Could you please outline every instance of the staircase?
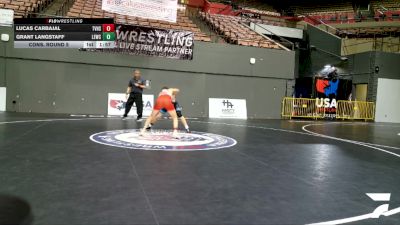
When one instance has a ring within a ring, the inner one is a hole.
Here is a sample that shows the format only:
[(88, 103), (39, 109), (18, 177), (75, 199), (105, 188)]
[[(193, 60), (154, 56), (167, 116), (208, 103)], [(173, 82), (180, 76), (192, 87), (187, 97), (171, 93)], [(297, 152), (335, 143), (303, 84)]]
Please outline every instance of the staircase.
[(199, 15), (198, 9), (187, 9), (186, 13), (189, 18), (201, 31), (202, 32), (206, 34), (211, 38), (211, 42), (218, 43), (227, 43), (223, 37), (222, 37), (212, 29), (210, 27)]
[(56, 16), (54, 15), (61, 16), (65, 16), (64, 13), (60, 13), (60, 9), (64, 7), (67, 2), (71, 2), (67, 0), (54, 0), (51, 4), (40, 12), (40, 14), (45, 15), (42, 17), (49, 16)]

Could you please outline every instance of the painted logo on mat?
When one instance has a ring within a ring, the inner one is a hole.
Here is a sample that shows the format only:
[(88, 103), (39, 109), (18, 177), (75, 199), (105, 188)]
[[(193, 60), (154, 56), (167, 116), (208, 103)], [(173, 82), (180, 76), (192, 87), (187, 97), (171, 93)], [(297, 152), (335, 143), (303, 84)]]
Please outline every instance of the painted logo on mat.
[(211, 150), (231, 147), (237, 144), (236, 139), (220, 135), (209, 133), (200, 132), (184, 133), (179, 133), (179, 139), (172, 138), (170, 131), (160, 130), (153, 130), (147, 133), (143, 136), (139, 136), (139, 129), (131, 129), (129, 130), (114, 130), (97, 133), (90, 136), (91, 140), (97, 143), (116, 147), (132, 149), (145, 150), (174, 151), (188, 151)]
[(373, 201), (380, 202), (386, 202), (377, 207), (370, 213), (365, 214), (341, 219), (323, 222), (308, 224), (306, 225), (334, 225), (345, 224), (353, 222), (366, 220), (373, 219), (377, 219), (384, 215), (386, 217), (391, 216), (400, 213), (400, 207), (394, 208), (390, 210), (389, 211), (389, 206), (388, 202), (390, 201), (391, 193), (367, 193), (365, 194), (373, 200)]

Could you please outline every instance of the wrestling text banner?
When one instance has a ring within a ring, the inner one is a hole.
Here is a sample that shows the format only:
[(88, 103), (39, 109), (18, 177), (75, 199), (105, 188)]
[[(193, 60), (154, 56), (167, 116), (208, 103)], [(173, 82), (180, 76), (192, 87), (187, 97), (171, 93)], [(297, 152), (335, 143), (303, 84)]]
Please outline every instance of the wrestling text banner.
[(107, 52), (124, 53), (134, 55), (157, 56), (177, 59), (192, 60), (193, 58), (194, 36), (192, 32), (186, 31), (171, 30), (128, 25), (120, 25), (116, 24), (116, 48), (112, 49), (104, 49), (88, 50), (91, 51), (98, 51)]

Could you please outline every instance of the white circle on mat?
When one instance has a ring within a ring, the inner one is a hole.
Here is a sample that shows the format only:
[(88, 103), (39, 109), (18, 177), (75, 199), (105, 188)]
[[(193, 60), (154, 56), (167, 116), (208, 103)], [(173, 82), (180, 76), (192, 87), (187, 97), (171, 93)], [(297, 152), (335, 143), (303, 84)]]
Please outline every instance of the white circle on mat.
[(150, 132), (146, 132), (144, 136), (139, 135), (140, 129), (129, 129), (127, 130), (118, 130), (106, 131), (94, 134), (90, 136), (90, 140), (100, 144), (123, 148), (143, 150), (175, 151), (192, 151), (209, 150), (227, 148), (234, 146), (237, 142), (235, 139), (221, 135), (202, 132), (182, 133), (178, 134), (178, 139), (172, 137), (172, 133), (170, 131), (162, 130), (151, 130)]

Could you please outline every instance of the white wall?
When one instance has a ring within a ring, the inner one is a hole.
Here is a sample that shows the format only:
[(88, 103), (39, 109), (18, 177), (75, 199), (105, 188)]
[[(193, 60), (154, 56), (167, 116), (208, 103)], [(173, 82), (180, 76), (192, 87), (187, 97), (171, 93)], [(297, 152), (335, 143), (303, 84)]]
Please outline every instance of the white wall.
[(376, 104), (376, 117), (375, 122), (385, 122), (400, 123), (400, 80), (379, 78), (378, 81), (377, 99)]
[(4, 87), (0, 87), (0, 111), (5, 111), (6, 109), (6, 88)]

